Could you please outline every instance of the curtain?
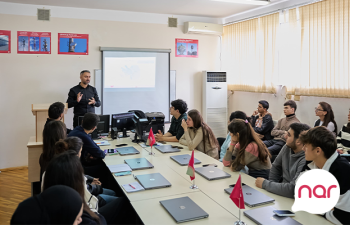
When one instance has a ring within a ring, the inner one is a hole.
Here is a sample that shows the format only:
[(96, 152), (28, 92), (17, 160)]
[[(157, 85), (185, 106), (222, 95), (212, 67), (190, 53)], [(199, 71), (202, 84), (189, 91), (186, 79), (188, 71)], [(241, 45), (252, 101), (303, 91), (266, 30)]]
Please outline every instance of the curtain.
[(224, 53), (223, 56), (223, 68), (228, 74), (229, 89), (233, 90), (255, 92), (275, 93), (276, 89), (276, 80), (278, 80), (277, 42), (277, 34), (279, 26), (279, 13), (264, 16), (259, 18), (233, 24), (224, 27), (223, 42)]

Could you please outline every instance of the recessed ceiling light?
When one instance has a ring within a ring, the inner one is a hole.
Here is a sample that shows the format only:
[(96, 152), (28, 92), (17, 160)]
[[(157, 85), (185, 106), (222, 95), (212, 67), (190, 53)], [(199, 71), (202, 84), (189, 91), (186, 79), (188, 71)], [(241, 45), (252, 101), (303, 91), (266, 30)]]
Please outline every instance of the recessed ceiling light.
[(268, 0), (211, 0), (214, 1), (228, 2), (233, 3), (246, 4), (257, 5), (266, 5), (270, 3), (270, 1)]

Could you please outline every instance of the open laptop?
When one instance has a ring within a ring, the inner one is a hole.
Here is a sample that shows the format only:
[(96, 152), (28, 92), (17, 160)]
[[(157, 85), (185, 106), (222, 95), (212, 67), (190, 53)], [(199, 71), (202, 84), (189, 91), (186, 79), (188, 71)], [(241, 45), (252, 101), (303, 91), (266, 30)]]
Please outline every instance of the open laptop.
[(159, 173), (153, 173), (151, 174), (138, 175), (134, 178), (139, 181), (139, 182), (146, 190), (153, 189), (169, 187), (171, 186), (171, 183), (167, 180)]
[(127, 147), (125, 147), (117, 148), (116, 149), (119, 153), (119, 154), (123, 156), (124, 155), (128, 155), (139, 154), (140, 152), (138, 150), (131, 146)]
[[(242, 190), (245, 204), (250, 207), (255, 207), (260, 205), (267, 204), (274, 202), (275, 200), (253, 188), (247, 185), (243, 184), (242, 185)], [(225, 189), (224, 189), (226, 193), (231, 194), (233, 187)]]
[(129, 165), (132, 170), (137, 170), (153, 168), (155, 167), (145, 158), (136, 158), (134, 159), (125, 159), (124, 162)]
[(163, 145), (159, 146), (154, 147), (161, 152), (164, 153), (180, 152), (180, 149), (176, 148), (174, 148), (170, 145)]
[(160, 203), (167, 211), (173, 218), (177, 223), (180, 223), (195, 220), (206, 218), (210, 215), (207, 213), (188, 197), (180, 197), (182, 198), (177, 198), (168, 200), (160, 201)]
[(266, 206), (268, 207), (263, 207), (255, 209), (249, 210), (244, 211), (243, 214), (254, 222), (259, 225), (303, 225), (290, 217), (278, 216), (272, 211), (277, 209), (271, 206)]
[[(188, 165), (189, 161), (191, 157), (189, 154), (186, 154), (182, 155), (170, 156), (170, 158), (182, 166)], [(195, 158), (194, 159), (194, 164), (199, 164), (202, 162)]]
[(227, 178), (231, 177), (231, 175), (215, 167), (211, 166), (206, 166), (208, 167), (199, 167), (195, 168), (195, 171), (202, 176), (208, 180), (214, 180)]

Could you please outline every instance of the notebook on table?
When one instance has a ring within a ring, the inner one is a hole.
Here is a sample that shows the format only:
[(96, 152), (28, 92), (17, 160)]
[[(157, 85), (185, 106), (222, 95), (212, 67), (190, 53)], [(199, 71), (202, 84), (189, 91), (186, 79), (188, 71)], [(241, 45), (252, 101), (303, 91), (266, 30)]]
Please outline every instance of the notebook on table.
[(196, 173), (197, 173), (202, 176), (208, 180), (214, 180), (227, 178), (231, 177), (231, 175), (215, 167), (211, 166), (206, 166), (208, 167), (199, 167), (195, 168)]
[(139, 154), (140, 152), (138, 150), (131, 146), (127, 147), (125, 147), (117, 148), (116, 149), (119, 153), (119, 154), (123, 156), (124, 155), (128, 155)]
[(142, 186), (147, 190), (151, 189), (155, 189), (169, 187), (171, 186), (171, 183), (159, 173), (151, 173), (153, 174), (149, 174), (139, 175), (135, 176), (135, 180), (136, 178)]
[(124, 162), (129, 165), (132, 170), (136, 170), (145, 169), (154, 168), (154, 166), (145, 158), (137, 158), (133, 159), (125, 159)]
[[(188, 165), (189, 161), (191, 157), (191, 155), (187, 154), (182, 155), (170, 156), (170, 158), (182, 166)], [(195, 158), (194, 159), (194, 164), (200, 164), (201, 162), (201, 161)]]
[(160, 146), (155, 146), (156, 149), (163, 153), (169, 153), (176, 152), (180, 152), (180, 149), (176, 148), (174, 148), (170, 145), (162, 145)]
[(303, 225), (290, 217), (278, 216), (272, 211), (276, 210), (275, 208), (271, 206), (266, 206), (268, 207), (265, 207), (249, 210), (244, 211), (243, 214), (254, 222), (259, 225)]
[(173, 218), (177, 223), (180, 223), (195, 220), (206, 218), (210, 215), (207, 213), (188, 197), (181, 197), (183, 198), (178, 198), (167, 200), (160, 201), (160, 203)]

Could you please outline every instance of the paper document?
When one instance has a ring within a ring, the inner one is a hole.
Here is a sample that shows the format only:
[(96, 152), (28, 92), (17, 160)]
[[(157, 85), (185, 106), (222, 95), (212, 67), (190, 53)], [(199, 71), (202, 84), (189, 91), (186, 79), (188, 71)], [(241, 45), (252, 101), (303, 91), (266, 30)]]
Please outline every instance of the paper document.
[(137, 182), (132, 182), (134, 183), (126, 184), (122, 185), (122, 186), (126, 192), (134, 192), (146, 190)]
[(113, 173), (124, 172), (128, 171), (132, 171), (132, 170), (129, 166), (128, 164), (118, 164), (116, 165), (112, 165), (108, 166), (109, 170)]
[(106, 146), (111, 144), (107, 141), (101, 141), (95, 140), (94, 142), (99, 146)]

